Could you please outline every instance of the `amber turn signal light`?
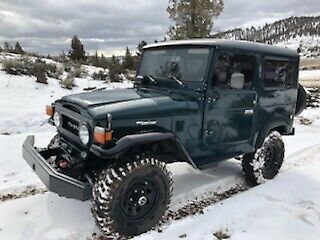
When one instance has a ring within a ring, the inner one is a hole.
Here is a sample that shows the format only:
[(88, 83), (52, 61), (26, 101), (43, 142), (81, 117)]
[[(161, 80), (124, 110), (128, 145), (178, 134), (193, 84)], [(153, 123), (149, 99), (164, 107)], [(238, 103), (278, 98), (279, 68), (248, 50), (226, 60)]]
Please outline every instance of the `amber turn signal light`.
[(51, 117), (53, 116), (54, 112), (54, 108), (51, 106), (47, 105), (46, 108), (46, 114)]
[(94, 138), (95, 142), (102, 144), (106, 144), (104, 143), (108, 142), (112, 140), (112, 131), (106, 131), (104, 128), (100, 127), (95, 127), (94, 130)]

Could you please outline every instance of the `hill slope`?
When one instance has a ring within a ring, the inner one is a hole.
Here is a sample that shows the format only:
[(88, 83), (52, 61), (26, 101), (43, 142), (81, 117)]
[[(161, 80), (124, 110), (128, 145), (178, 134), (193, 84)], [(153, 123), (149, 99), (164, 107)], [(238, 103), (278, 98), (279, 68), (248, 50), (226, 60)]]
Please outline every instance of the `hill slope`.
[(270, 24), (266, 24), (261, 27), (252, 27), (243, 29), (239, 28), (234, 29), (212, 35), (213, 38), (243, 40), (259, 42), (278, 45), (294, 49), (300, 48), (301, 54), (304, 57), (320, 57), (320, 16), (307, 16), (305, 17), (292, 17), (280, 20)]

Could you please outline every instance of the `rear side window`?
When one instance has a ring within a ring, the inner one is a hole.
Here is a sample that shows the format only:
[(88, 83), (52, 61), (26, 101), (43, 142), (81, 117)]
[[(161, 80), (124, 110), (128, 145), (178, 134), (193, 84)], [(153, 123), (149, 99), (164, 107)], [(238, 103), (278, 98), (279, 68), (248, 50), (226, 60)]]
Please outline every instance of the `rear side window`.
[(265, 60), (264, 65), (264, 75), (263, 82), (265, 87), (268, 88), (282, 88), (289, 87), (293, 86), (294, 82), (295, 70), (295, 63), (291, 61), (287, 61), (283, 60), (284, 61), (276, 60)]
[(214, 81), (213, 86), (223, 89), (232, 89), (231, 80), (233, 76), (237, 75), (244, 79), (244, 84), (242, 88), (245, 89), (252, 89), (252, 83), (254, 75), (255, 63), (255, 57), (248, 55), (237, 54), (226, 52), (221, 52), (218, 57), (218, 60), (215, 65), (214, 74)]

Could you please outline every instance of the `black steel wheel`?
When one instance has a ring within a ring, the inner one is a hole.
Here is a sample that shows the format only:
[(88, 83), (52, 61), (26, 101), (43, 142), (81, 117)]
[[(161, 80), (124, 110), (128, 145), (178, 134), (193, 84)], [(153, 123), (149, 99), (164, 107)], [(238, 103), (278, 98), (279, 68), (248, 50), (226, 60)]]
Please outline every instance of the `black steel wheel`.
[(138, 160), (132, 163), (128, 163), (124, 166), (116, 168), (109, 168), (102, 171), (93, 189), (92, 212), (98, 226), (105, 235), (118, 236), (134, 236), (150, 230), (154, 226), (161, 220), (168, 208), (173, 190), (173, 182), (171, 174), (166, 167), (165, 163), (161, 162), (156, 159), (147, 157), (143, 159)]
[(274, 178), (278, 173), (282, 165), (284, 157), (285, 150), (284, 143), (280, 134), (276, 131), (272, 131), (266, 138), (262, 146), (253, 153), (245, 154), (242, 161), (242, 168), (246, 178), (248, 182), (256, 185), (265, 182), (266, 180)]

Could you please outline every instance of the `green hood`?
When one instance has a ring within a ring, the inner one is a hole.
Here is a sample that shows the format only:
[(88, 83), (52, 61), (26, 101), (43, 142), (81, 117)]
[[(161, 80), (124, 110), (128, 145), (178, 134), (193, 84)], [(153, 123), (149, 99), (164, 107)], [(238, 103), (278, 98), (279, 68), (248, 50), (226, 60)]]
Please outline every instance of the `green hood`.
[(86, 109), (90, 107), (96, 106), (113, 103), (124, 101), (128, 101), (138, 99), (142, 98), (141, 97), (134, 89), (114, 89), (114, 90), (92, 91), (92, 92), (76, 94), (66, 96), (62, 98), (63, 101), (73, 103), (78, 105)]
[(93, 119), (97, 120), (101, 120), (105, 119), (107, 113), (111, 113), (113, 119), (121, 119), (141, 117), (153, 117), (161, 115), (185, 113), (189, 110), (190, 102), (186, 97), (176, 94), (171, 94), (164, 91), (136, 89), (113, 89), (115, 90), (94, 91), (94, 92), (71, 95), (62, 98), (63, 101), (76, 104), (86, 109)]

